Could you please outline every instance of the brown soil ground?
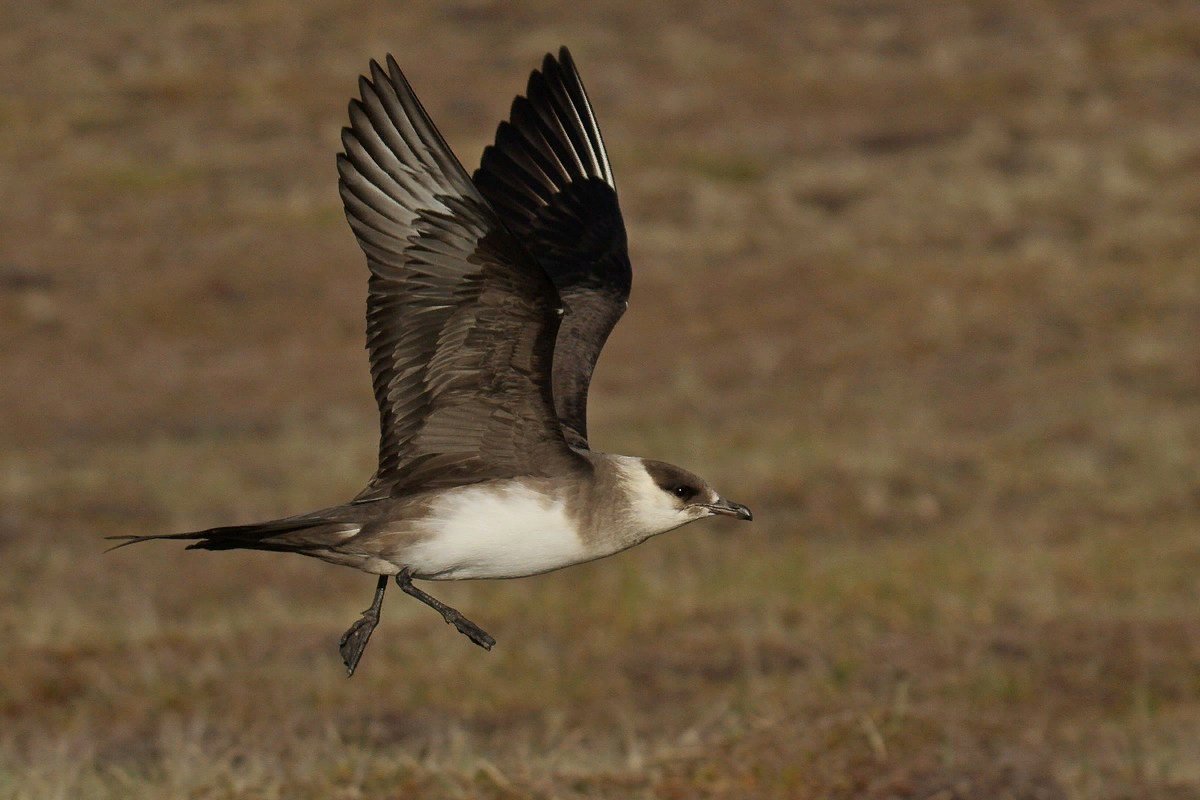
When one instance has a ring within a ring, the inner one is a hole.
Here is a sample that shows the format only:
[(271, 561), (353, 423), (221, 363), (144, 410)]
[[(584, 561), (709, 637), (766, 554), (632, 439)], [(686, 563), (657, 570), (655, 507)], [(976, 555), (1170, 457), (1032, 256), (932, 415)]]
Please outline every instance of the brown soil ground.
[[(658, 3), (280, 2), (0, 4), (0, 798), (730, 798), (1200, 798), (1200, 6), (1192, 2)], [(607, 349), (592, 394), (595, 445), (684, 463), (757, 512), (753, 527), (722, 521), (692, 526), (609, 560), (528, 580), (433, 587), (500, 639), (486, 654), (395, 592), (358, 675), (345, 680), (334, 645), (372, 593), (370, 577), (287, 555), (185, 552), (171, 543), (103, 555), (102, 535), (180, 530), (295, 513), (347, 499), (372, 472), (376, 422), (362, 346), (365, 265), (342, 218), (333, 162), (346, 105), (369, 58), (393, 52), (469, 169), (543, 51), (570, 44), (594, 98), (622, 191), (636, 273), (632, 307)]]

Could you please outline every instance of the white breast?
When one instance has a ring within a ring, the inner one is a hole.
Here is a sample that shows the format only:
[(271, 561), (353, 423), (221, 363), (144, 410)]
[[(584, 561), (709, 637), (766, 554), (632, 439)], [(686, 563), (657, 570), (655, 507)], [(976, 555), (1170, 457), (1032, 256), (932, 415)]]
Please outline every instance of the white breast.
[(435, 501), (427, 518), (419, 524), (425, 536), (405, 554), (405, 561), (417, 577), (425, 579), (459, 579), (520, 577), (544, 572), (584, 561), (589, 558), (561, 500), (536, 492), (521, 484), (514, 482), (464, 487), (449, 491)]

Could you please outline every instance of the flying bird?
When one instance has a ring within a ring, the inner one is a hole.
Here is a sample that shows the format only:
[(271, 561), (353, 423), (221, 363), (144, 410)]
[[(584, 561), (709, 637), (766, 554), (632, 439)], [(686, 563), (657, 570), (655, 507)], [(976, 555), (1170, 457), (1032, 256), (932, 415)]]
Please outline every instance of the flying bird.
[(121, 536), (122, 546), (154, 539), (194, 540), (187, 549), (247, 549), (298, 553), (379, 576), (372, 604), (342, 637), (338, 645), (348, 674), (353, 675), (379, 617), (390, 576), (404, 592), (432, 607), (477, 645), (490, 650), (496, 641), (476, 624), (416, 586), (414, 580), (496, 579), (529, 576), (612, 555), (662, 533), (716, 514), (751, 520), (748, 507), (725, 499), (694, 473), (660, 461), (602, 453), (589, 447), (586, 414), (588, 387), (600, 350), (628, 304), (632, 278), (625, 232), (609, 158), (572, 56), (563, 48), (534, 71), (472, 176), (467, 173), (440, 134), (391, 55), (359, 79), (360, 98), (351, 101), (337, 166), (345, 214), (368, 264), (367, 346), (381, 427), (377, 470), (365, 489), (347, 504), (273, 521), (168, 535)]

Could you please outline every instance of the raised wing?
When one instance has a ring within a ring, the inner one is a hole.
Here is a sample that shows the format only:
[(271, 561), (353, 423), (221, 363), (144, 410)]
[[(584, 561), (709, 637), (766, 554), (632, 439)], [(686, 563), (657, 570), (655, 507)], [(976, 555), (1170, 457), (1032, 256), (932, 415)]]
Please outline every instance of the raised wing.
[(514, 99), (508, 121), (499, 124), (494, 144), (487, 147), (472, 180), (506, 224), (551, 278), (562, 299), (565, 312), (553, 353), (553, 403), (569, 443), (587, 448), (586, 406), (588, 389), (595, 364), (605, 341), (627, 307), (631, 280), (625, 230), (607, 154), (582, 83), (568, 50), (562, 47), (557, 60), (547, 54), (540, 70), (531, 73), (525, 95)]
[(350, 126), (342, 131), (343, 153), (338, 155), (339, 185), (347, 217), (370, 267), (367, 319), (367, 340), (375, 395), (380, 409), (381, 435), (378, 472), (360, 499), (493, 478), (557, 474), (575, 462), (556, 421), (550, 387), (550, 372), (560, 304), (552, 283), (500, 222), (434, 126), (391, 56), (386, 71), (372, 61), (370, 79), (360, 78), (361, 99), (350, 102)]

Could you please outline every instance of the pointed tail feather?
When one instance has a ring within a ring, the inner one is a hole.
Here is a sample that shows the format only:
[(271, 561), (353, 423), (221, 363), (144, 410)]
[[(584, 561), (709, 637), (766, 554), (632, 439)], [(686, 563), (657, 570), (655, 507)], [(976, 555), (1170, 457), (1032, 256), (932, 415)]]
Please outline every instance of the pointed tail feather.
[(332, 520), (319, 517), (306, 516), (253, 524), (221, 527), (186, 533), (147, 535), (121, 535), (104, 537), (109, 540), (117, 540), (121, 542), (109, 548), (105, 552), (152, 540), (189, 540), (193, 542), (186, 549), (222, 550), (229, 549), (249, 549), (283, 551), (296, 551), (306, 549), (301, 541), (276, 540), (276, 537), (313, 528), (329, 526)]

